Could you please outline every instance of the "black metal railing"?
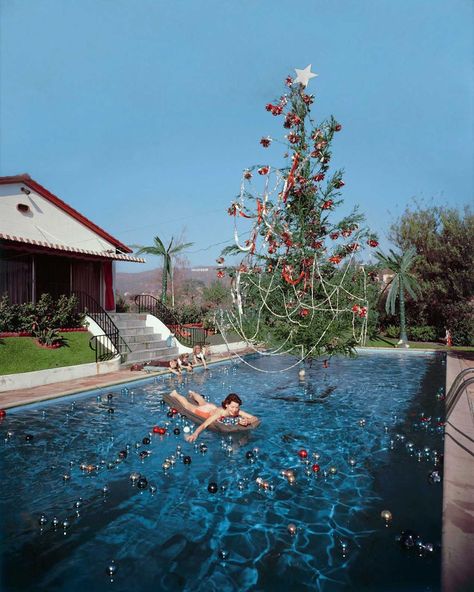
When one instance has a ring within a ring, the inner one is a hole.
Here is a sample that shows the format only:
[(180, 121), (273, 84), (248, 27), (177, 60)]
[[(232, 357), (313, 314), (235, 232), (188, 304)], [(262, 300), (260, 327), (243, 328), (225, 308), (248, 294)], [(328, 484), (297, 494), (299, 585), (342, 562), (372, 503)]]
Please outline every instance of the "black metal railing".
[(446, 418), (448, 418), (465, 389), (467, 389), (470, 385), (474, 384), (474, 376), (466, 378), (469, 374), (474, 374), (474, 368), (470, 367), (465, 369), (458, 374), (454, 380), (446, 396), (445, 404)]
[(137, 295), (134, 300), (139, 313), (149, 313), (157, 318), (173, 333), (180, 343), (189, 347), (194, 347), (194, 345), (204, 345), (209, 334), (208, 330), (201, 327), (192, 327), (186, 326), (180, 322), (176, 314), (156, 298), (151, 295), (146, 294), (144, 295)]
[(87, 293), (80, 291), (74, 291), (69, 294), (76, 296), (77, 301), (76, 306), (76, 312), (85, 314), (91, 318), (102, 330), (104, 333), (90, 338), (89, 345), (96, 355), (96, 362), (110, 360), (118, 354), (122, 357), (126, 353), (132, 350), (121, 336), (118, 328), (108, 314), (96, 300)]

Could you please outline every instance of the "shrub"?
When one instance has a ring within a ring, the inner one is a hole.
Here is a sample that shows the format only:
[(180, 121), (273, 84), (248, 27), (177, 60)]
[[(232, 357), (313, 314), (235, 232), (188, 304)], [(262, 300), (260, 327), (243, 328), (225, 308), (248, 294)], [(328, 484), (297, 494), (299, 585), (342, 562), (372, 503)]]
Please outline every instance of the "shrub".
[(57, 330), (49, 328), (39, 328), (33, 331), (33, 336), (37, 339), (40, 344), (50, 347), (59, 347), (65, 345), (66, 342), (64, 338), (59, 334)]
[(390, 338), (399, 338), (400, 334), (400, 327), (399, 327), (395, 325), (390, 325), (386, 327), (385, 331), (385, 335)]
[(407, 335), (409, 339), (413, 341), (428, 342), (435, 342), (438, 338), (438, 331), (436, 327), (428, 325), (424, 325), (420, 326), (412, 326), (407, 328)]
[(125, 313), (129, 311), (130, 309), (130, 303), (128, 302), (127, 301), (123, 295), (117, 294), (116, 297), (116, 312), (119, 313)]
[(445, 322), (451, 333), (453, 341), (453, 345), (462, 346), (474, 346), (474, 307), (468, 302), (459, 302), (446, 306), (445, 311)]
[(201, 322), (205, 312), (202, 307), (196, 305), (190, 304), (192, 305), (181, 305), (175, 308), (174, 312), (178, 318), (180, 323), (184, 324), (189, 323), (196, 323)]

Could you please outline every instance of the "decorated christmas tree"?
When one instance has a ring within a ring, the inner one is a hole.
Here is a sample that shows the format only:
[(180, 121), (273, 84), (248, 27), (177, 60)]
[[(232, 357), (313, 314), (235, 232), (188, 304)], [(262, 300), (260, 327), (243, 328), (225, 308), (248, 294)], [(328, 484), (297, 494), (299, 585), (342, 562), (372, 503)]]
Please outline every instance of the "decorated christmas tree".
[[(239, 195), (227, 211), (234, 219), (234, 245), (227, 247), (217, 261), (222, 266), (218, 271), (218, 278), (230, 274), (234, 309), (221, 318), (221, 329), (230, 328), (250, 343), (265, 344), (275, 352), (293, 354), (305, 360), (321, 355), (328, 356), (337, 353), (349, 354), (366, 338), (369, 309), (367, 287), (370, 275), (354, 256), (364, 247), (377, 247), (377, 238), (365, 228), (363, 216), (354, 208), (351, 214), (337, 220), (337, 211), (342, 203), (341, 191), (345, 184), (341, 169), (330, 173), (331, 150), (334, 137), (343, 128), (333, 117), (316, 124), (311, 117), (311, 109), (316, 97), (307, 93), (308, 80), (315, 76), (308, 67), (304, 70), (296, 70), (297, 78), (286, 77), (286, 93), (266, 105), (267, 113), (282, 120), (284, 141), (266, 137), (261, 138), (262, 151), (283, 145), (279, 156), (285, 160), (285, 166), (277, 168), (265, 162), (244, 171)], [(234, 267), (224, 266), (226, 256), (242, 253), (242, 260)]]

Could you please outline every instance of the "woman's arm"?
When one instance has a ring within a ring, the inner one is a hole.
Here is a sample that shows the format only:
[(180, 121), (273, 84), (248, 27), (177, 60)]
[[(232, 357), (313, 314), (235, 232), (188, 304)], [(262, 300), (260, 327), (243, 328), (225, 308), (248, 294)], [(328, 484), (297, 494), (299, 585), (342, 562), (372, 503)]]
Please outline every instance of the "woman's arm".
[(239, 412), (239, 416), (244, 419), (244, 422), (240, 422), (244, 425), (247, 425), (255, 422), (258, 421), (258, 418), (244, 411), (240, 410)]
[(210, 425), (216, 421), (225, 414), (225, 410), (218, 410), (201, 424), (194, 432), (194, 433), (186, 437), (187, 442), (193, 442), (197, 439), (201, 432), (202, 432)]

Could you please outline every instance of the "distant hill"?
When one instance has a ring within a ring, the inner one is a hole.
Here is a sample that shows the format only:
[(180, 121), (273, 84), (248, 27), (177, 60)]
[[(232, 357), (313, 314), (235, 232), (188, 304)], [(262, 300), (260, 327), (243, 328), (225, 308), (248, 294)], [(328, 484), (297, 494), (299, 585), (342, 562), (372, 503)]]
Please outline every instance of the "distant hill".
[[(116, 275), (116, 289), (118, 293), (125, 294), (158, 293), (161, 288), (162, 267), (157, 269), (134, 273), (124, 273), (118, 272)], [(208, 266), (206, 267), (195, 267), (175, 269), (175, 281), (176, 285), (180, 284), (184, 281), (191, 279), (202, 281), (206, 286), (217, 279), (217, 266)]]

